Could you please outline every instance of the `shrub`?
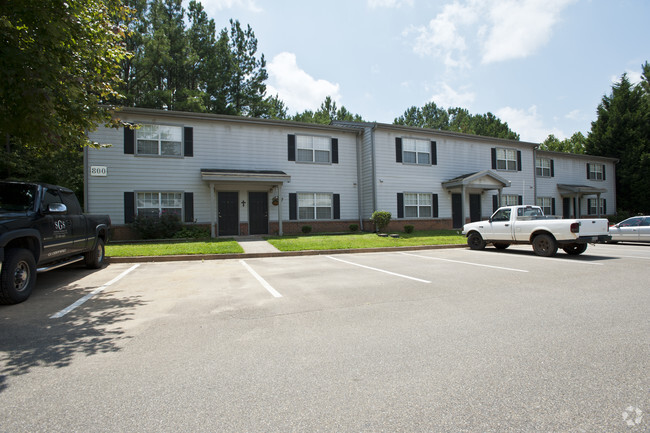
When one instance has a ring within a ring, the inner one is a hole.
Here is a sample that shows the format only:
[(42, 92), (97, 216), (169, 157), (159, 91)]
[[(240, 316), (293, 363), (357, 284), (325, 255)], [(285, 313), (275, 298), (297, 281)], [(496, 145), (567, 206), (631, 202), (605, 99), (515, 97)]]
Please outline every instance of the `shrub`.
[(303, 234), (307, 234), (311, 233), (312, 229), (312, 227), (308, 225), (302, 226), (302, 230), (301, 228)]
[(210, 238), (210, 231), (208, 228), (194, 225), (184, 225), (179, 231), (174, 234), (173, 238), (188, 238), (195, 239)]
[(174, 214), (164, 213), (160, 216), (148, 216), (138, 215), (134, 221), (130, 226), (137, 232), (142, 239), (159, 239), (172, 238), (183, 226), (179, 216)]
[(414, 230), (414, 226), (412, 225), (405, 225), (404, 228), (404, 232), (407, 233), (412, 233)]
[(384, 211), (375, 211), (372, 215), (370, 219), (374, 224), (377, 230), (377, 231), (381, 232), (385, 227), (387, 227), (391, 220), (392, 216), (390, 212)]
[(352, 224), (350, 225), (349, 226), (349, 230), (353, 232), (354, 232), (358, 231), (359, 227), (359, 225), (357, 224)]

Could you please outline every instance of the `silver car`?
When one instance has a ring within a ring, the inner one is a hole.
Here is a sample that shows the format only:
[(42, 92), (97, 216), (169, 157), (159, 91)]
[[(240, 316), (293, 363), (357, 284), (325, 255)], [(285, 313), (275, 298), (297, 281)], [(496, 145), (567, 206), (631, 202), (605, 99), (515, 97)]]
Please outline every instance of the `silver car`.
[(650, 242), (650, 216), (635, 216), (627, 219), (617, 224), (610, 227), (610, 234), (612, 237), (612, 242)]

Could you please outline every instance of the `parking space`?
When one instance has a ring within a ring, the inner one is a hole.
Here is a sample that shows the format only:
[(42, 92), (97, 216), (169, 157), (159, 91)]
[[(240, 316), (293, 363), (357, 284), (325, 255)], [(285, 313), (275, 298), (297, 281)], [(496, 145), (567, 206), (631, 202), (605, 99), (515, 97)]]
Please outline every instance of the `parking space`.
[[(190, 431), (298, 431), (333, 425), (340, 431), (450, 430), (459, 431), (530, 431), (601, 431), (621, 431), (627, 427), (620, 415), (629, 407), (644, 408), (650, 404), (647, 372), (650, 292), (648, 288), (650, 248), (638, 245), (595, 245), (579, 256), (536, 257), (528, 246), (514, 246), (504, 251), (455, 249), (159, 263), (114, 264), (96, 272), (74, 267), (40, 275), (33, 297), (24, 304), (0, 308), (0, 319), (7, 331), (0, 336), (0, 404), (6, 408), (6, 426), (37, 430), (46, 419), (52, 430), (84, 430), (85, 423), (102, 419), (107, 430), (156, 431), (162, 425)], [(27, 404), (36, 392), (41, 396), (39, 406)], [(57, 417), (63, 400), (69, 419)], [(84, 303), (66, 310), (94, 292)]]

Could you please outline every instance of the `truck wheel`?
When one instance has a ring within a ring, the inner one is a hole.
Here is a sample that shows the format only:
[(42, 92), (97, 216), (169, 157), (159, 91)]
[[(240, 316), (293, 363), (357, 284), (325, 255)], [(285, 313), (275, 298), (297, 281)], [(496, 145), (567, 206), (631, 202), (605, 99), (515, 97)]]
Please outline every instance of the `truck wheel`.
[(0, 277), (0, 304), (16, 304), (24, 301), (30, 296), (36, 281), (36, 266), (34, 256), (29, 250), (20, 248), (15, 248), (7, 250)]
[(547, 234), (541, 234), (536, 236), (533, 240), (533, 248), (535, 253), (540, 256), (547, 257), (551, 257), (555, 255), (557, 251), (558, 247), (556, 240), (551, 236)]
[(98, 238), (95, 248), (91, 251), (85, 254), (85, 263), (87, 268), (93, 269), (97, 269), (101, 268), (104, 262), (105, 256), (105, 247), (103, 239)]
[(473, 250), (481, 250), (485, 248), (486, 244), (482, 237), (479, 233), (473, 232), (468, 236), (468, 240), (467, 242), (469, 247)]
[(505, 243), (495, 243), (493, 244), (496, 249), (501, 250), (507, 249), (510, 245), (511, 244)]
[(563, 246), (562, 248), (567, 254), (572, 255), (579, 255), (585, 252), (589, 244), (585, 243), (583, 244), (572, 244)]

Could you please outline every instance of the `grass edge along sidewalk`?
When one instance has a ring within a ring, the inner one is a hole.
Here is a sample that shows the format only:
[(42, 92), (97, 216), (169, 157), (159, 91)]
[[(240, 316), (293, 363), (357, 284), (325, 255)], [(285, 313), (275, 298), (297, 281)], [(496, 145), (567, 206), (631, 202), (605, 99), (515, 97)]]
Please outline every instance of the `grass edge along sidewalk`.
[[(363, 233), (339, 235), (325, 234), (305, 236), (301, 235), (264, 238), (282, 252), (271, 255), (283, 255), (289, 252), (300, 253), (304, 254), (310, 251), (321, 254), (327, 251), (338, 252), (364, 251), (383, 250), (387, 248), (406, 249), (421, 249), (435, 247), (455, 247), (466, 244), (464, 237), (454, 230), (438, 230), (434, 231), (420, 231), (409, 234), (401, 233), (398, 238), (378, 236), (372, 233)], [(110, 244), (106, 246), (106, 256), (111, 258), (113, 262), (129, 259), (150, 257), (187, 258), (226, 258), (243, 256), (243, 249), (233, 238), (197, 241), (179, 242), (163, 242), (157, 241), (140, 243)]]

